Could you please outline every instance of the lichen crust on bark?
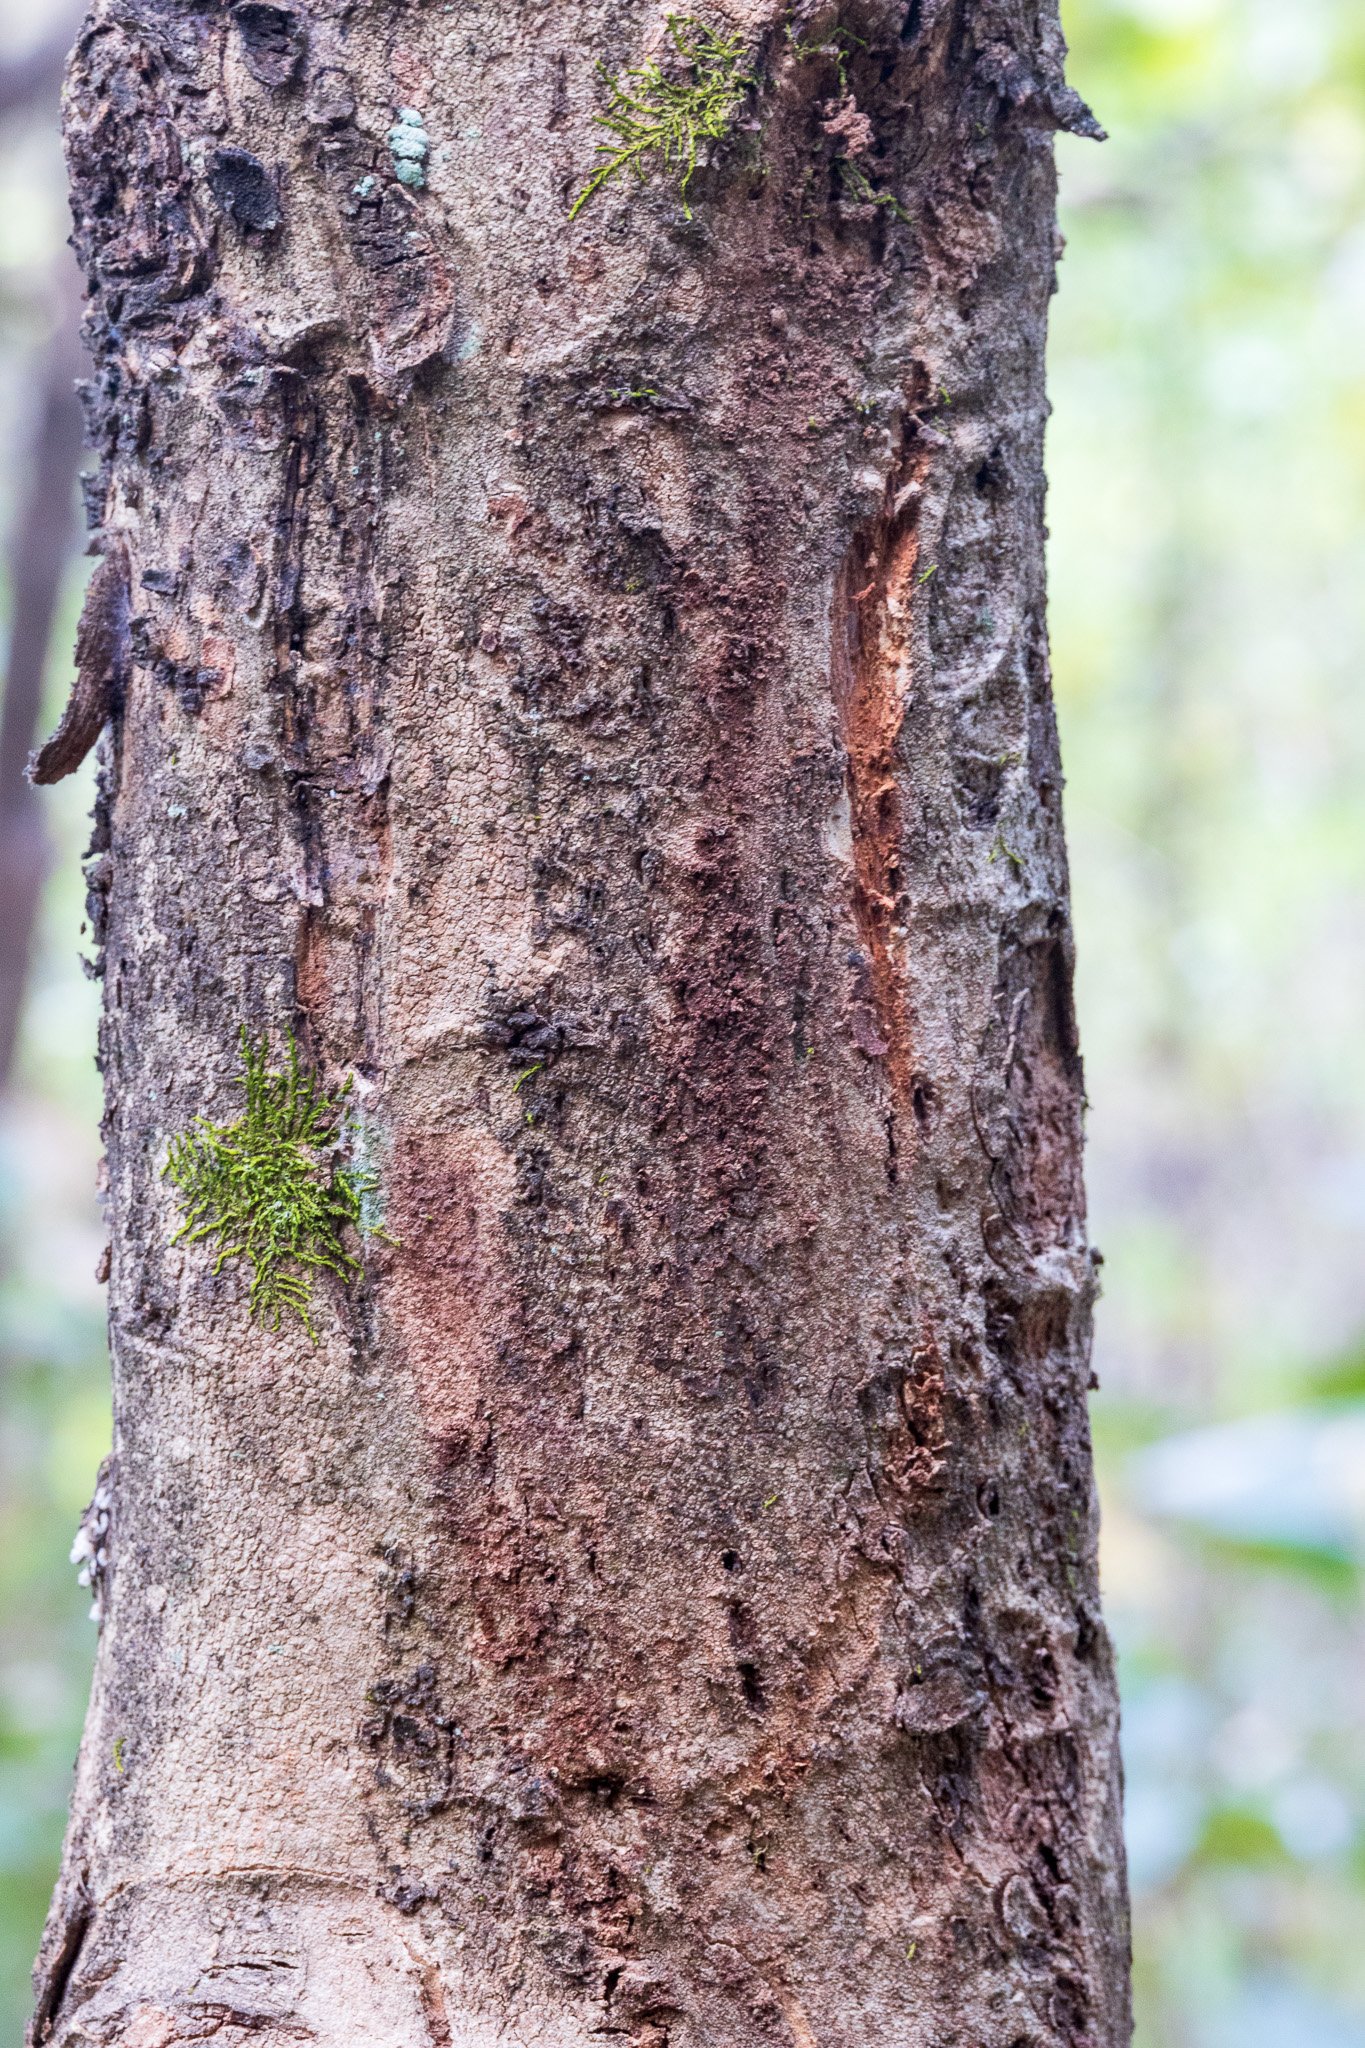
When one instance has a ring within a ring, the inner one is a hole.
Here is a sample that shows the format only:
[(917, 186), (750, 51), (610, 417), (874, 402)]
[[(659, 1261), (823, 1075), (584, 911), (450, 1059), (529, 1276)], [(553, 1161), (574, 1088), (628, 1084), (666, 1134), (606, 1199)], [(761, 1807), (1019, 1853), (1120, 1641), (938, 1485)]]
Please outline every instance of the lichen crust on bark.
[[(715, 0), (704, 22), (741, 45), (753, 87), (690, 178), (610, 179), (569, 219), (596, 165), (607, 80), (678, 58), (662, 10), (642, 0), (455, 0), (453, 5), (96, 0), (73, 55), (65, 102), (77, 245), (89, 280), (91, 521), (120, 582), (118, 689), (86, 695), (107, 719), (89, 882), (104, 985), (115, 1440), (101, 1531), (101, 1649), (31, 2037), (56, 2048), (152, 2048), (205, 2038), (341, 2048), (568, 2048), (610, 2035), (635, 2048), (1119, 2048), (1128, 2036), (1113, 1662), (1099, 1613), (1086, 1393), (1093, 1280), (1079, 1168), (1082, 1100), (1043, 575), (1043, 338), (1055, 264), (1052, 130), (1077, 116), (1051, 0)], [(247, 1271), (184, 1241), (162, 1161), (195, 1116), (232, 1122), (240, 1027), (278, 1047), (290, 1031), (329, 1101), (349, 1082), (386, 1209), (353, 1285), (322, 1273), (304, 1327), (250, 1320)]]

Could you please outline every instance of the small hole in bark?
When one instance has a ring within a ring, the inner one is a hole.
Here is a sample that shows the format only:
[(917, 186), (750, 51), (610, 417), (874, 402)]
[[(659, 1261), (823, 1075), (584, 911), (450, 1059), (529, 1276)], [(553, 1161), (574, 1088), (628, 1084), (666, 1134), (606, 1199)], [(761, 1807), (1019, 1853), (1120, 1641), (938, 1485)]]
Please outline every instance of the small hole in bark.
[(1006, 472), (1002, 452), (997, 447), (980, 465), (974, 475), (974, 486), (978, 493), (987, 496), (996, 496), (1006, 482)]
[(1073, 1979), (1061, 1978), (1049, 2002), (1049, 2016), (1054, 2026), (1070, 2042), (1078, 2042), (1086, 2032), (1088, 2013), (1088, 2000), (1083, 1986)]
[(900, 33), (900, 39), (904, 44), (912, 41), (918, 33), (921, 25), (922, 0), (913, 0), (908, 9)]
[(734, 1572), (739, 1566), (739, 1557), (735, 1551), (727, 1549), (721, 1553), (721, 1562), (724, 1569), (728, 1572)]
[(757, 1665), (750, 1662), (739, 1663), (738, 1669), (744, 1697), (747, 1705), (756, 1712), (763, 1712), (766, 1706)]
[(977, 1501), (980, 1512), (989, 1519), (999, 1518), (1002, 1506), (1000, 1489), (997, 1481), (991, 1479), (981, 1483), (977, 1492)]
[(1059, 1690), (1054, 1657), (1047, 1646), (1041, 1646), (1034, 1652), (1029, 1689), (1033, 1704), (1041, 1710), (1049, 1709), (1055, 1702)]

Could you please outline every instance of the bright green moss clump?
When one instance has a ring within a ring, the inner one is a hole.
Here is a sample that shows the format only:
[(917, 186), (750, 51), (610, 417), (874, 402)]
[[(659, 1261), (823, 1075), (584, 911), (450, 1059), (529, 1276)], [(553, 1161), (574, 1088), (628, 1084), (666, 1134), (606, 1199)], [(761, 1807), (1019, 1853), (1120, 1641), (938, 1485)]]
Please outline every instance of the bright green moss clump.
[(754, 77), (743, 69), (744, 45), (738, 37), (717, 33), (691, 17), (668, 16), (667, 27), (671, 41), (691, 73), (685, 81), (669, 80), (654, 59), (613, 79), (604, 72), (609, 92), (609, 111), (594, 118), (612, 139), (599, 143), (600, 164), (570, 210), (570, 220), (611, 178), (628, 171), (643, 182), (652, 161), (678, 176), (684, 212), (691, 219), (687, 196), (702, 143), (727, 135)]
[(360, 1273), (360, 1263), (346, 1248), (344, 1233), (361, 1225), (363, 1200), (374, 1184), (372, 1174), (337, 1159), (346, 1087), (335, 1101), (327, 1097), (315, 1076), (304, 1073), (294, 1035), (288, 1034), (288, 1063), (282, 1072), (269, 1068), (267, 1041), (253, 1042), (243, 1028), (241, 1038), (244, 1112), (231, 1124), (215, 1124), (200, 1116), (190, 1130), (172, 1141), (164, 1173), (179, 1193), (185, 1219), (172, 1242), (216, 1243), (215, 1275), (231, 1260), (244, 1257), (251, 1267), (250, 1314), (276, 1330), (286, 1309), (296, 1313), (316, 1342), (309, 1306), (316, 1276), (328, 1270), (348, 1283)]

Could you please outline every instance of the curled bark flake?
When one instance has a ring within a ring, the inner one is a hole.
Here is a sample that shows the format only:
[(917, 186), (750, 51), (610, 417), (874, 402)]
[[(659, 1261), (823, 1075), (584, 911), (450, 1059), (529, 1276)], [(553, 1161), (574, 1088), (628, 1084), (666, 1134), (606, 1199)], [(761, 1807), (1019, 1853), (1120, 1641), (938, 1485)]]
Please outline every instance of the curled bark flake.
[(1014, 48), (997, 40), (983, 45), (977, 59), (977, 72), (997, 93), (1001, 100), (1041, 125), (1099, 141), (1107, 140), (1106, 132), (1078, 93), (1058, 76), (1041, 76)]
[(122, 548), (114, 548), (101, 560), (90, 581), (77, 633), (75, 678), (66, 708), (52, 737), (31, 755), (27, 771), (29, 781), (37, 786), (55, 783), (78, 768), (118, 707), (127, 678), (129, 643), (128, 564)]

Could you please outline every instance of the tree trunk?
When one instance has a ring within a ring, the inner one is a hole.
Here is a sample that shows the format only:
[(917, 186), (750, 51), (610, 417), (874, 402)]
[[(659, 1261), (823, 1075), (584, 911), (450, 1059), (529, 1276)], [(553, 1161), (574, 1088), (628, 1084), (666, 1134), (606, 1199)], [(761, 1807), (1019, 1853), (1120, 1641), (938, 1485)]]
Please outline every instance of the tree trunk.
[[(1052, 0), (717, 2), (743, 59), (713, 144), (605, 181), (571, 220), (621, 74), (654, 58), (679, 89), (710, 76), (693, 31), (636, 0), (458, 0), (451, 6), (98, 1), (73, 58), (66, 110), (78, 243), (90, 284), (102, 548), (67, 741), (109, 712), (91, 882), (103, 953), (116, 1444), (90, 1540), (104, 1628), (63, 1873), (38, 1973), (37, 2042), (145, 2048), (199, 2039), (375, 2048), (566, 2047), (616, 2035), (633, 2048), (1116, 2047), (1128, 2036), (1114, 1681), (1097, 1595), (1086, 1393), (1092, 1277), (1079, 1173), (1081, 1098), (1043, 582), (1043, 331), (1055, 264), (1053, 128), (1094, 125), (1065, 86)], [(318, 1274), (306, 1313), (251, 1319), (248, 1261), (176, 1235), (187, 1211), (162, 1166), (200, 1112), (224, 1128), (241, 1114), (241, 1030), (345, 1103), (362, 1274)]]

